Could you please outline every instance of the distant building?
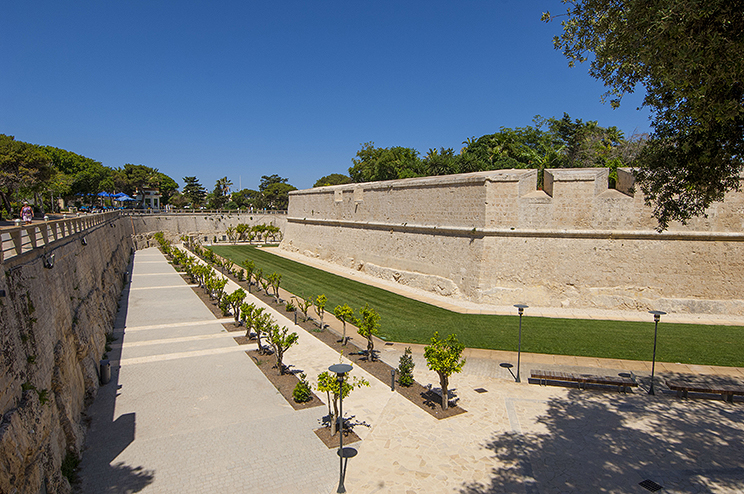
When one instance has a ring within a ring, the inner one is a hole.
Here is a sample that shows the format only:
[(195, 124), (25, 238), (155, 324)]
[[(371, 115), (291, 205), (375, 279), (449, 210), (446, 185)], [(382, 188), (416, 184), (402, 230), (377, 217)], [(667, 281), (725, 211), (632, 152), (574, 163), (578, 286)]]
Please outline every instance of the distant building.
[(142, 207), (146, 209), (151, 209), (160, 210), (160, 201), (161, 195), (158, 188), (141, 188), (136, 194), (135, 198)]

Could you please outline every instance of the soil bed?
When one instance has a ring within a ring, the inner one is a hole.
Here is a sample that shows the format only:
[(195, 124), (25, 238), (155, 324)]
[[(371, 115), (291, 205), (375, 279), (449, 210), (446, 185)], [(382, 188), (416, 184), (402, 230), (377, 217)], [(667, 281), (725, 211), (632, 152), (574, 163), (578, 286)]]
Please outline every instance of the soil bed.
[[(362, 368), (384, 383), (389, 384), (391, 380), (391, 371), (393, 367), (382, 361), (378, 360), (369, 361), (367, 357), (357, 345), (351, 342), (344, 346), (340, 342), (341, 336), (328, 328), (320, 330), (318, 324), (312, 320), (302, 321), (302, 313), (298, 313), (298, 325), (320, 340), (335, 351), (341, 353), (354, 363)], [(396, 379), (395, 391), (436, 418), (442, 419), (463, 413), (467, 411), (454, 403), (451, 397), (448, 410), (441, 410), (441, 395), (415, 381), (410, 387), (399, 386)], [(267, 304), (284, 314), (292, 321), (295, 313), (286, 311), (284, 303), (274, 304), (274, 297), (266, 295), (263, 291), (254, 290), (252, 294)], [(354, 327), (347, 327), (347, 337)], [(366, 340), (362, 339), (362, 341), (366, 353)], [(240, 286), (248, 286), (244, 284)]]
[[(345, 347), (340, 342), (340, 335), (328, 329), (319, 329), (319, 325), (314, 320), (302, 321), (302, 313), (297, 313), (297, 324), (338, 353), (343, 353), (348, 359), (368, 372), (383, 383), (390, 383), (392, 367), (380, 360), (369, 360), (366, 355), (366, 340), (362, 340), (365, 352), (353, 343), (349, 342)], [(441, 408), (442, 398), (440, 394), (436, 393), (429, 387), (425, 387), (415, 381), (410, 387), (401, 386), (396, 382), (395, 391), (437, 419), (442, 419), (454, 416), (468, 411), (456, 404), (456, 399), (450, 399), (450, 405), (446, 411)], [(238, 282), (234, 276), (226, 275), (244, 290), (285, 315), (292, 321), (296, 314), (285, 310), (285, 301), (280, 299), (279, 304), (275, 303), (274, 297), (267, 294), (259, 287), (252, 285), (248, 288), (248, 281)], [(202, 289), (193, 290), (201, 296), (207, 306), (211, 308), (217, 317), (224, 317), (221, 311)], [(295, 380), (291, 386), (288, 395), (280, 390), (289, 403), (295, 406), (292, 393), (298, 379), (292, 375)], [(271, 374), (279, 376), (275, 369), (261, 370), (272, 380)], [(352, 325), (347, 331), (347, 335), (354, 329)], [(321, 402), (316, 397), (313, 401)]]
[(295, 402), (292, 392), (299, 381), (298, 377), (292, 372), (281, 375), (280, 376), (275, 366), (275, 360), (273, 356), (269, 355), (261, 355), (255, 350), (245, 352), (253, 361), (291, 406), (296, 410), (311, 408), (325, 405), (313, 392), (308, 402), (300, 403)]

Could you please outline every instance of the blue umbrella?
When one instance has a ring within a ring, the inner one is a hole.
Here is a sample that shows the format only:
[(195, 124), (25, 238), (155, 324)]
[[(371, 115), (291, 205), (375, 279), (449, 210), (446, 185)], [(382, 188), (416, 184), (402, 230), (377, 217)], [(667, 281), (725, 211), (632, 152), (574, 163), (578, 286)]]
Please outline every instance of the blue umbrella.
[(112, 197), (113, 195), (107, 192), (101, 192), (97, 194), (100, 197)]

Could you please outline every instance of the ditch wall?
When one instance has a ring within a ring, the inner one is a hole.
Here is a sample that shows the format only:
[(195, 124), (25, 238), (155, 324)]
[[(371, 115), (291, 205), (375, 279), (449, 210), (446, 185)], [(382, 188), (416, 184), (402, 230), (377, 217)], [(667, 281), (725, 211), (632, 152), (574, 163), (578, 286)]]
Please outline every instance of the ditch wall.
[(608, 189), (608, 169), (546, 169), (543, 190), (537, 190), (536, 170), (506, 170), (325, 187), (291, 192), (282, 248), (325, 260), (437, 294), (497, 305), (521, 303), (539, 306), (639, 310), (744, 315), (744, 243), (744, 193), (728, 193), (724, 202), (714, 204), (704, 217), (691, 220), (688, 225), (673, 224), (662, 234), (655, 230), (657, 224), (639, 192), (633, 193), (633, 178), (629, 169), (618, 170), (617, 189)]
[(133, 250), (131, 239), (131, 222), (117, 213), (36, 223), (31, 226), (3, 231), (0, 264), (0, 442), (0, 493), (70, 493), (70, 485), (61, 472), (61, 465), (67, 455), (79, 455), (83, 444), (85, 429), (83, 418), (85, 408), (92, 403), (99, 386), (99, 362), (105, 350), (107, 333), (112, 331), (118, 303)]
[(190, 213), (135, 213), (128, 216), (133, 233), (133, 240), (137, 249), (158, 245), (152, 238), (153, 234), (162, 231), (166, 239), (174, 243), (178, 243), (183, 235), (195, 237), (202, 243), (213, 243), (216, 237), (217, 242), (227, 242), (226, 232), (229, 227), (234, 227), (242, 223), (251, 226), (263, 224), (270, 224), (279, 228), (283, 232), (286, 225), (286, 215), (284, 211), (274, 212), (227, 212), (221, 213), (204, 213), (200, 214)]

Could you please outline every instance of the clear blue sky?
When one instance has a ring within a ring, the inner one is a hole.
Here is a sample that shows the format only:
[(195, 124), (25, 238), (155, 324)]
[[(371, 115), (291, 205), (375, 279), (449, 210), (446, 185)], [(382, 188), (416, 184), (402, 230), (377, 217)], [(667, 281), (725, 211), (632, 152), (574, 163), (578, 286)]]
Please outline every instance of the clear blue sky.
[(499, 127), (528, 126), (536, 114), (559, 117), (566, 111), (573, 117), (619, 127), (627, 134), (649, 131), (648, 111), (637, 111), (643, 94), (628, 96), (618, 111), (599, 101), (605, 86), (588, 76), (586, 65), (570, 69), (561, 53), (553, 49), (552, 37), (561, 31), (558, 21), (547, 25), (539, 20), (543, 11), (561, 12), (560, 1), (390, 1), (386, 0), (282, 1), (209, 1), (105, 0), (64, 2), (44, 0), (5, 2), (0, 25), (0, 132), (27, 142), (64, 148), (116, 168), (130, 162), (157, 168), (183, 185), (182, 176), (196, 175), (209, 191), (223, 175), (244, 188), (257, 188), (261, 175), (278, 174), (302, 190), (329, 173), (346, 173), (361, 143), (372, 141), (378, 146), (411, 146), (424, 155), (430, 148), (451, 147), (459, 151), (465, 138), (498, 132)]

